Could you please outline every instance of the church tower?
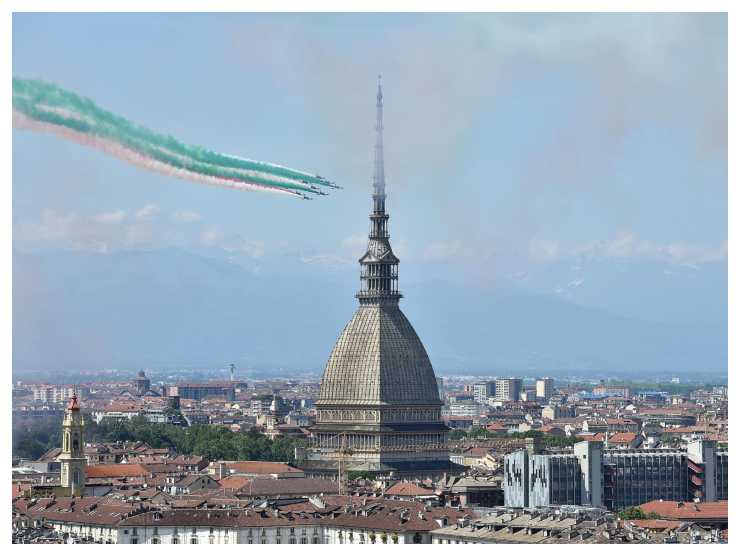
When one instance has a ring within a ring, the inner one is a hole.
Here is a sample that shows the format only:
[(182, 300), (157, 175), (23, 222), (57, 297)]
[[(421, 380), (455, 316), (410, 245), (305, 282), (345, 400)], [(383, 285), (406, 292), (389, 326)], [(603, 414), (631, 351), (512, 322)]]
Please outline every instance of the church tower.
[(84, 495), (86, 459), (84, 452), (84, 419), (81, 413), (77, 396), (75, 392), (67, 404), (62, 427), (62, 451), (58, 459), (61, 463), (61, 486), (66, 489), (69, 495), (80, 496)]
[(396, 476), (421, 476), (440, 475), (451, 468), (446, 443), (448, 429), (441, 420), (441, 402), (433, 369), (424, 347), (410, 323), (399, 307), (398, 270), (399, 260), (391, 249), (386, 206), (383, 141), (383, 92), (379, 81), (376, 99), (376, 131), (372, 202), (367, 250), (360, 260), (360, 288), (356, 295), (359, 307), (339, 337), (329, 358), (322, 378), (319, 397), (316, 403), (317, 419), (312, 431), (312, 444), (306, 451), (305, 470), (325, 471), (341, 468), (348, 471), (365, 471), (376, 475), (392, 473)]

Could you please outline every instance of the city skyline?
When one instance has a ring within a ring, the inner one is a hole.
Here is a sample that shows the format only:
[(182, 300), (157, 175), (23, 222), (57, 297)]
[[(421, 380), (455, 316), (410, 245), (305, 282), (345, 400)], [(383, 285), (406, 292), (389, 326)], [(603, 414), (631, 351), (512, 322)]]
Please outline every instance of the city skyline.
[(236, 552), (240, 545), (300, 545), (448, 545), (495, 545), (570, 550), (572, 545), (649, 545), (669, 552), (677, 544), (729, 543), (728, 13), (511, 13), (92, 13), (12, 12), (12, 219), (12, 289), (10, 417), (11, 535), (13, 545), (217, 545)]

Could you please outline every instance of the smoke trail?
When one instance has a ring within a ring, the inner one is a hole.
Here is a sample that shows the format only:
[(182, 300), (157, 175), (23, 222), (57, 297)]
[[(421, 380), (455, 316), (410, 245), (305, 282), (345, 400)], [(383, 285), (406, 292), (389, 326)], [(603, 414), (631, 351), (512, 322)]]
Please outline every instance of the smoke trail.
[(197, 182), (235, 189), (281, 192), (309, 199), (309, 194), (326, 195), (321, 187), (338, 188), (335, 184), (320, 176), (274, 164), (246, 159), (182, 143), (172, 137), (157, 133), (100, 108), (90, 100), (50, 84), (39, 81), (13, 78), (13, 127), (54, 133), (66, 139), (98, 149), (125, 161), (150, 170)]

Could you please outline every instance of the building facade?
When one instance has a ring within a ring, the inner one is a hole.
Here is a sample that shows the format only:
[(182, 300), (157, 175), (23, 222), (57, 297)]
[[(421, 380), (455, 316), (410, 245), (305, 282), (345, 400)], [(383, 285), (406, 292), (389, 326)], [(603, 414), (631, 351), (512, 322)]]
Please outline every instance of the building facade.
[(501, 378), (496, 380), (495, 385), (495, 399), (501, 401), (518, 401), (520, 398), (522, 387), (522, 379), (516, 378)]
[(476, 383), (473, 387), (473, 393), (475, 401), (480, 404), (486, 404), (489, 397), (494, 397), (496, 389), (496, 381), (486, 381), (484, 382)]
[(504, 462), (504, 492), (506, 505), (513, 507), (539, 507), (549, 505), (586, 505), (616, 511), (655, 500), (690, 501), (695, 499), (710, 501), (727, 499), (727, 452), (717, 452), (715, 442), (702, 440), (695, 443), (686, 450), (662, 449), (604, 449), (602, 442), (588, 441), (577, 443), (573, 448), (573, 453), (541, 453), (531, 450), (523, 450), (507, 455)]
[(536, 380), (535, 390), (536, 398), (543, 400), (549, 400), (552, 396), (554, 392), (554, 379), (547, 377), (543, 378), (540, 378)]

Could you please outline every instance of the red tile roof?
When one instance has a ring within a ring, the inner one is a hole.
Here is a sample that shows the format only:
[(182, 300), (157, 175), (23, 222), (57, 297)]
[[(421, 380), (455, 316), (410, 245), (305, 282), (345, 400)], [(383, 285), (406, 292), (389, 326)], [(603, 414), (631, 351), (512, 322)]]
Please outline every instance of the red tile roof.
[(691, 521), (724, 519), (727, 520), (728, 514), (728, 501), (696, 503), (669, 501), (652, 501), (639, 506), (646, 514), (654, 512), (664, 519)]
[(224, 462), (225, 466), (233, 473), (258, 474), (269, 474), (292, 473), (301, 472), (301, 470), (282, 462), (256, 461), (232, 461), (230, 462)]
[(608, 443), (626, 444), (630, 444), (636, 440), (637, 436), (635, 433), (625, 432), (618, 432), (611, 435), (608, 439)]
[(658, 519), (647, 519), (643, 520), (629, 520), (629, 523), (638, 527), (646, 529), (661, 530), (670, 530), (675, 529), (681, 526), (681, 523), (677, 521)]
[(148, 476), (149, 472), (147, 468), (139, 464), (103, 464), (105, 465), (87, 466), (85, 471), (87, 478), (104, 478), (133, 477)]
[(385, 494), (391, 496), (434, 496), (434, 491), (419, 486), (413, 483), (404, 482), (400, 482), (393, 485), (385, 491)]

